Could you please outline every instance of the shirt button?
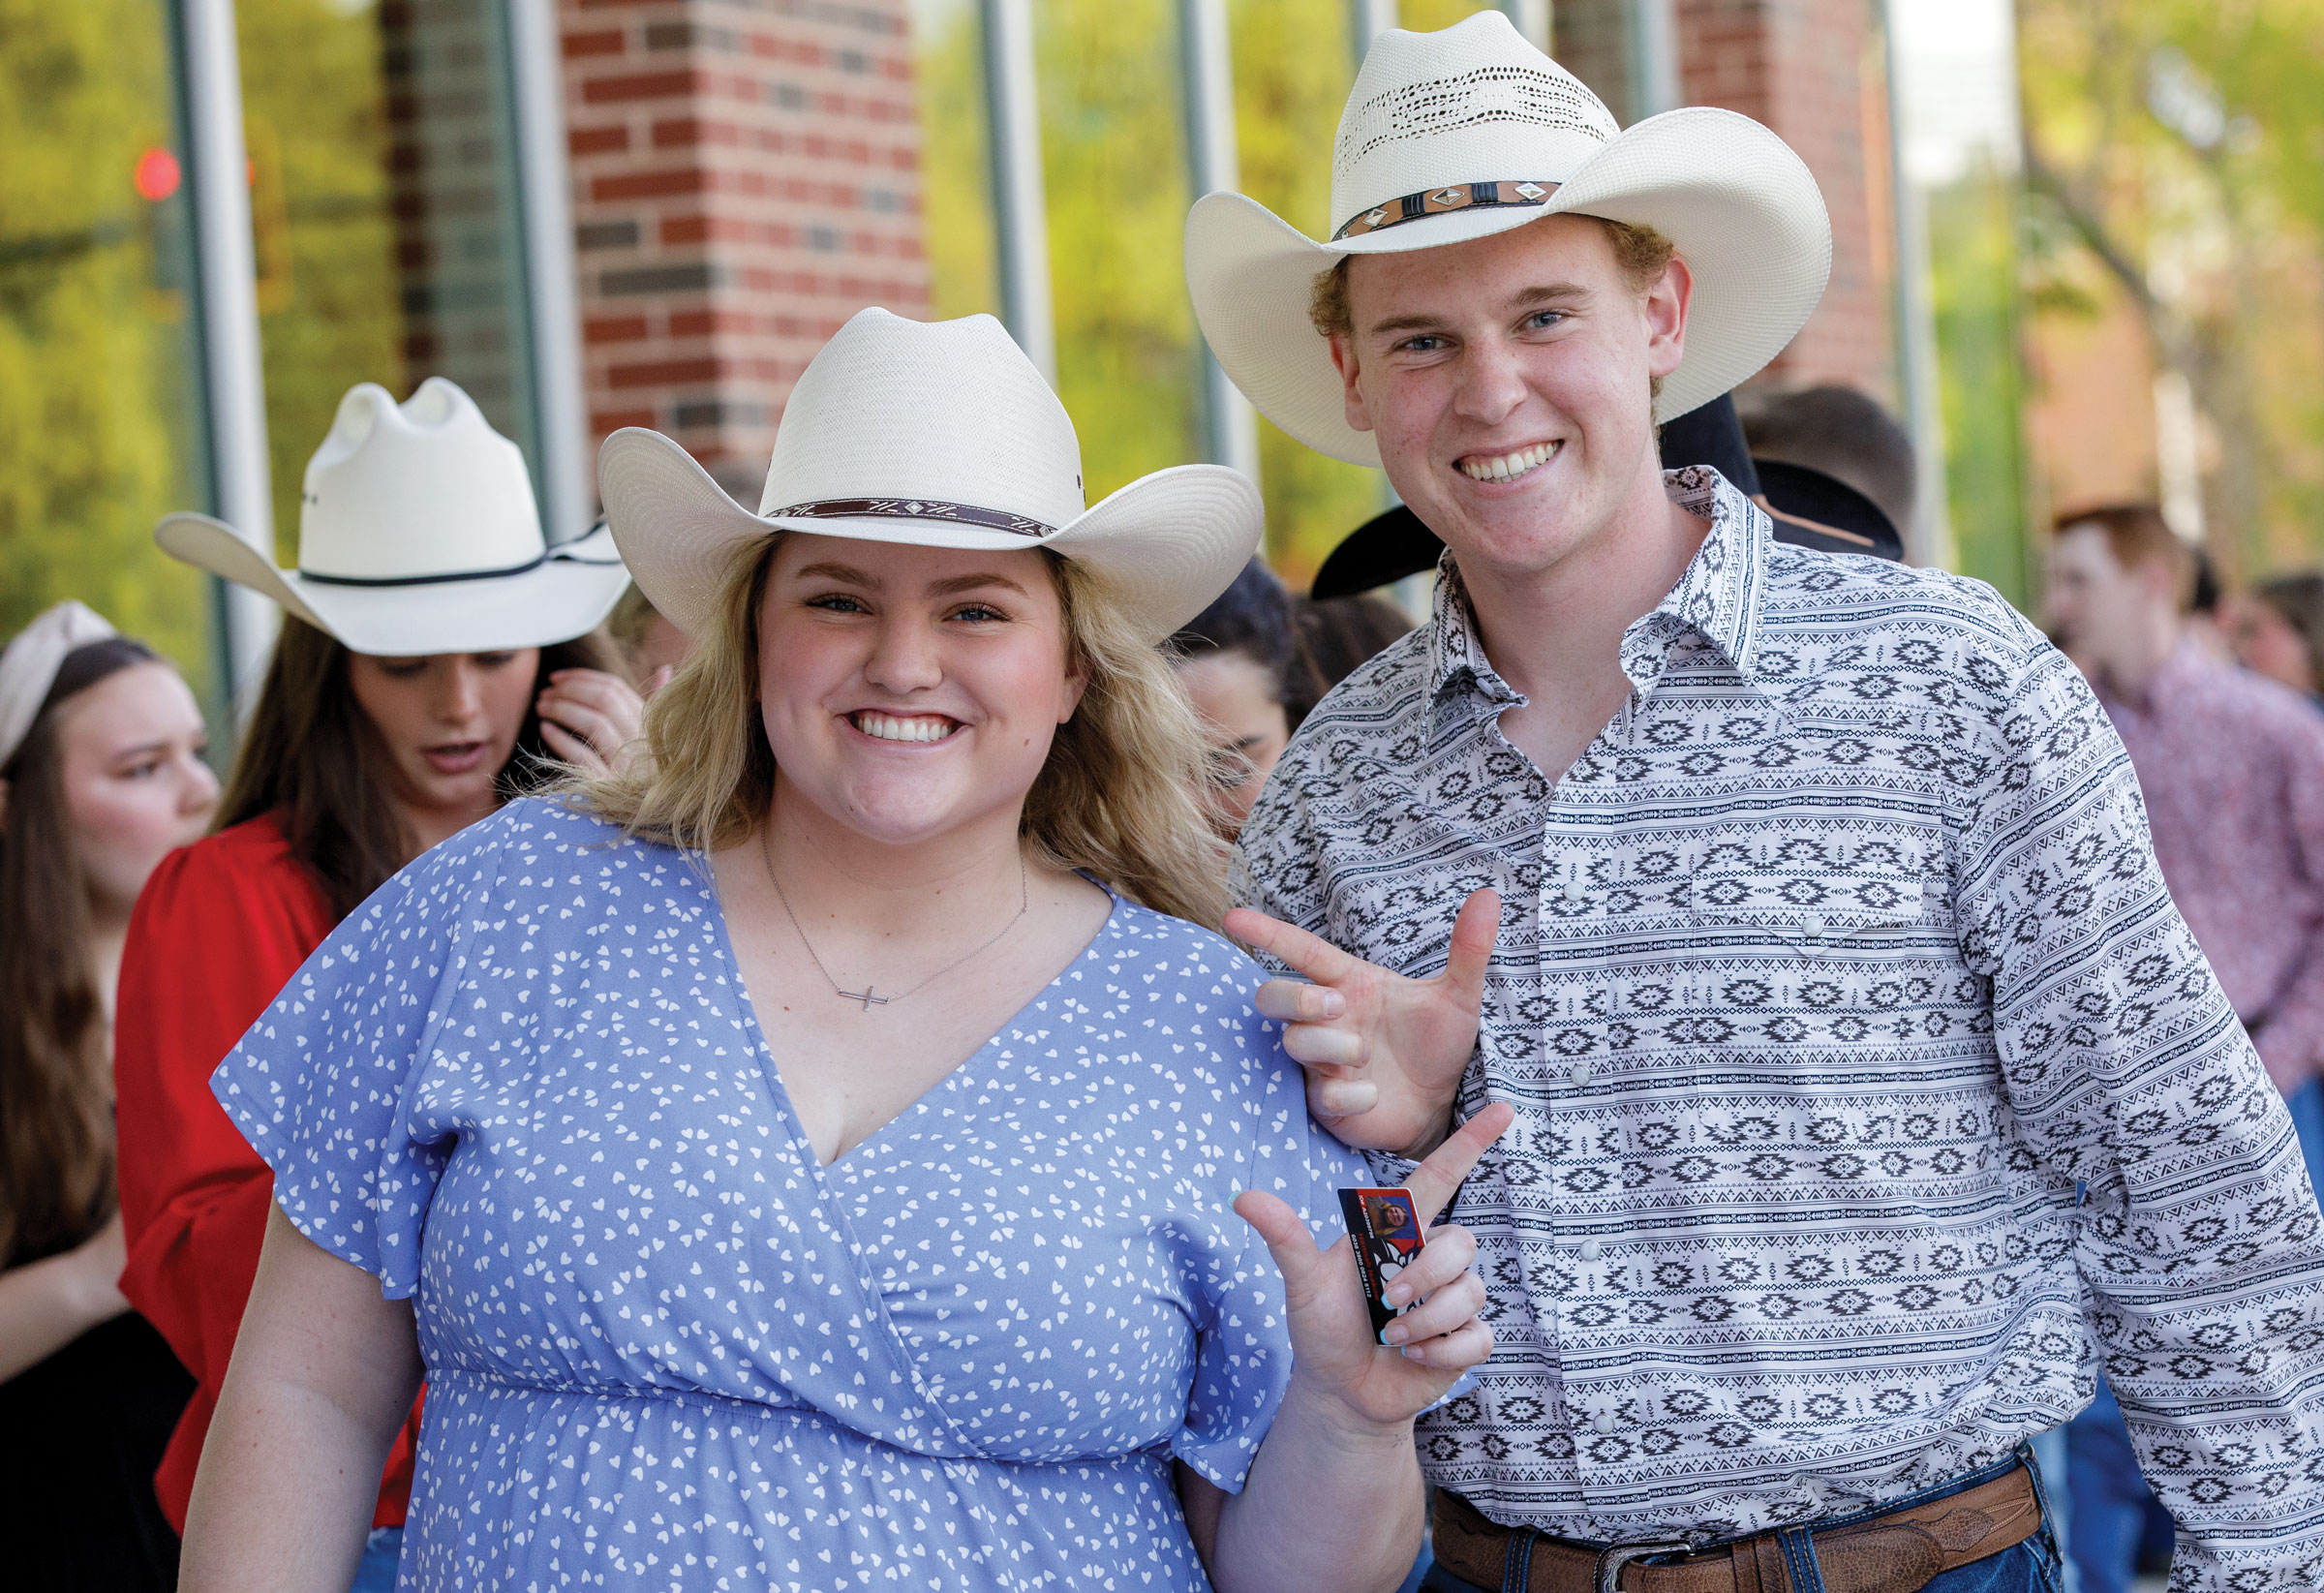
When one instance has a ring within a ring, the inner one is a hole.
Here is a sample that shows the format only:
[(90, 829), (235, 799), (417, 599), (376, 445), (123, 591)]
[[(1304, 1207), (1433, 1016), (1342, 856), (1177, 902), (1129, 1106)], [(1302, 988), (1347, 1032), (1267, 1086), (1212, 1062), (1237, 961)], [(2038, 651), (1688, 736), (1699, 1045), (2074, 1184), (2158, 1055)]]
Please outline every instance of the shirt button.
[(1810, 938), (1819, 937), (1825, 930), (1825, 918), (1819, 913), (1811, 912), (1804, 917), (1802, 927), (1805, 935)]
[(1585, 887), (1578, 878), (1569, 878), (1563, 888), (1563, 898), (1569, 903), (1579, 903), (1585, 899)]
[(1595, 1432), (1601, 1435), (1611, 1435), (1617, 1430), (1618, 1421), (1615, 1413), (1609, 1410), (1602, 1410), (1593, 1418), (1592, 1426)]
[(1578, 1254), (1584, 1262), (1595, 1262), (1601, 1257), (1603, 1250), (1602, 1242), (1594, 1238), (1582, 1241), (1578, 1247)]
[(1574, 1065), (1570, 1071), (1571, 1082), (1576, 1087), (1586, 1087), (1591, 1081), (1594, 1072), (1588, 1063), (1582, 1062)]

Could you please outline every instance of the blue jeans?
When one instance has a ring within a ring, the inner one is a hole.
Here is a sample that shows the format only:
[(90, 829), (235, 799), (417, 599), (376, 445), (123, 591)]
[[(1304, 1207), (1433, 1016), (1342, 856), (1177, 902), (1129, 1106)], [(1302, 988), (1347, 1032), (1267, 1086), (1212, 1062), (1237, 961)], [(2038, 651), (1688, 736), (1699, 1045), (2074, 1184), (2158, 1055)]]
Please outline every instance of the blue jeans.
[(385, 1527), (371, 1530), (349, 1593), (393, 1593), (396, 1584), (404, 1529), (400, 1527)]
[(2324, 1206), (2324, 1080), (2311, 1079), (2286, 1099), (2312, 1184), (2320, 1204)]
[[(2060, 1593), (2064, 1579), (2059, 1552), (2052, 1534), (2052, 1516), (2038, 1467), (2028, 1465), (2042, 1495), (2042, 1524), (2033, 1536), (2007, 1549), (1938, 1576), (1924, 1585), (1921, 1593)], [(1910, 1506), (1941, 1499), (2003, 1475), (2021, 1462), (2015, 1458), (1971, 1476), (1883, 1504), (1853, 1516), (1838, 1516), (1819, 1525), (1835, 1526), (1853, 1519), (1867, 1519)], [(1431, 1567), (1422, 1593), (1496, 1593), (1453, 1577), (1440, 1565)], [(1794, 1585), (1794, 1593), (1823, 1593), (1819, 1575), (1811, 1586)]]

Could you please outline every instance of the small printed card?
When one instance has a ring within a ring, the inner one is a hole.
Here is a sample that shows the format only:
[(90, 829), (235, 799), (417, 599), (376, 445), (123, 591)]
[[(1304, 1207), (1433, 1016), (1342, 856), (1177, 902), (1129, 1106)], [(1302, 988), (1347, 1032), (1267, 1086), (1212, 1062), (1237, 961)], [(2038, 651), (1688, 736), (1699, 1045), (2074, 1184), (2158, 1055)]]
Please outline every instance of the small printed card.
[(1425, 1236), (1409, 1190), (1402, 1188), (1339, 1188), (1338, 1194), (1376, 1337), (1403, 1308), (1388, 1306), (1384, 1297), (1389, 1286), (1424, 1245)]

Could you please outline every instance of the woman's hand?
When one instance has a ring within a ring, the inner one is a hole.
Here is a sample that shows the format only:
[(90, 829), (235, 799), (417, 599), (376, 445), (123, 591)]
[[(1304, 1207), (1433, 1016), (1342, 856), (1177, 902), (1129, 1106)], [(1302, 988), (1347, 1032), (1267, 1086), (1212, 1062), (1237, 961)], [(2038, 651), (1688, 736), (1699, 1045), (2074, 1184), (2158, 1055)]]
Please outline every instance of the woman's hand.
[(596, 774), (610, 774), (618, 763), (625, 763), (641, 738), (643, 699), (627, 683), (611, 674), (594, 669), (577, 668), (553, 671), (535, 705), (541, 720), (542, 739), (561, 759)]
[(1402, 976), (1332, 946), (1312, 934), (1251, 909), (1235, 909), (1224, 920), (1227, 933), (1305, 975), (1307, 980), (1276, 979), (1261, 985), (1254, 1003), (1262, 1016), (1285, 1023), (1284, 1049), (1306, 1071), (1310, 1111), (1338, 1138), (1353, 1148), (1389, 1149), (1416, 1159), (1438, 1147), (1449, 1128), (1459, 1083), (1476, 1045), (1485, 976), (1499, 930), (1500, 898), (1490, 889), (1472, 893), (1454, 921), (1445, 972), (1427, 980)]
[(117, 1213), (96, 1234), (73, 1249), (0, 1273), (0, 1381), (11, 1379), (68, 1345), (85, 1332), (130, 1309), (116, 1283), (126, 1260), (122, 1221)]
[(1415, 1171), (1407, 1185), (1428, 1241), (1386, 1291), (1391, 1305), (1420, 1302), (1384, 1330), (1391, 1345), (1376, 1342), (1349, 1238), (1318, 1250), (1307, 1226), (1287, 1203), (1263, 1192), (1244, 1192), (1234, 1207), (1266, 1241), (1284, 1281), (1294, 1362), (1293, 1382), (1362, 1428), (1399, 1427), (1439, 1399), (1462, 1373), (1487, 1360), (1493, 1346), (1492, 1332), (1479, 1316), (1486, 1299), (1483, 1282), (1470, 1268), (1477, 1250), (1473, 1235), (1458, 1225), (1428, 1229), (1477, 1161), (1514, 1118), (1512, 1106), (1494, 1102), (1454, 1132)]

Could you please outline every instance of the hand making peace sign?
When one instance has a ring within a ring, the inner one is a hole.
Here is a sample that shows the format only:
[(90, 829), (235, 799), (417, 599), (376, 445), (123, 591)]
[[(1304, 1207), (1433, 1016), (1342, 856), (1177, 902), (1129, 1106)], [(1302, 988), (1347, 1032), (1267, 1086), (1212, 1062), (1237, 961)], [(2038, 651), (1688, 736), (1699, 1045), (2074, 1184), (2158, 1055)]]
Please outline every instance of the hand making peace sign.
[(1449, 1128), (1459, 1082), (1476, 1045), (1485, 973), (1498, 934), (1500, 898), (1486, 888), (1469, 895), (1454, 922), (1445, 972), (1431, 979), (1410, 979), (1337, 949), (1310, 933), (1248, 908), (1235, 909), (1224, 920), (1227, 933), (1305, 975), (1307, 980), (1273, 979), (1262, 985), (1255, 1000), (1261, 1015), (1286, 1024), (1285, 1050), (1307, 1073), (1310, 1111), (1338, 1138), (1352, 1147), (1422, 1154), (1441, 1142)]

